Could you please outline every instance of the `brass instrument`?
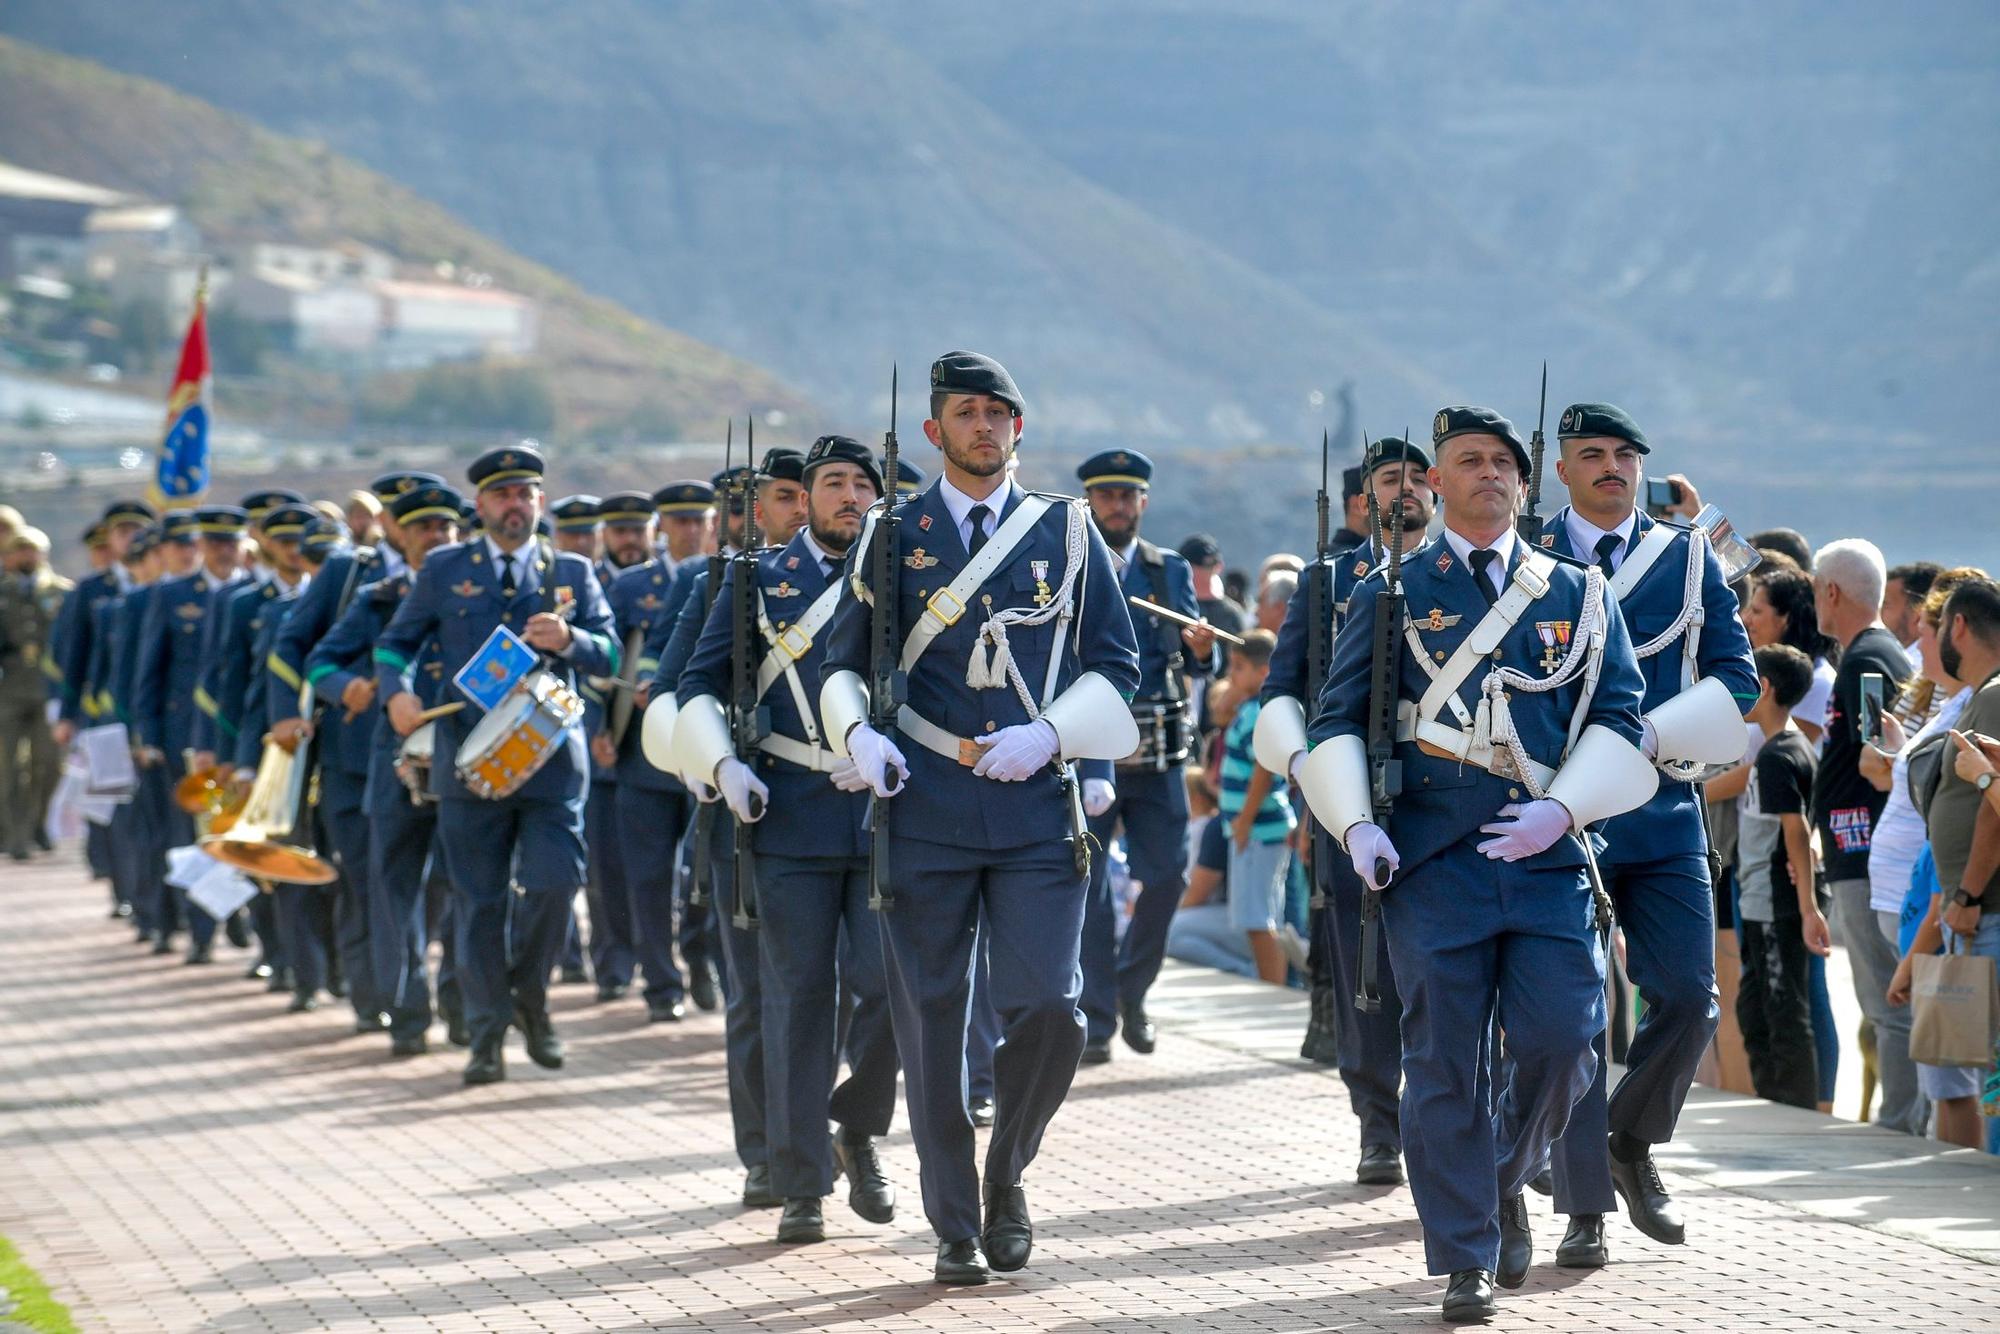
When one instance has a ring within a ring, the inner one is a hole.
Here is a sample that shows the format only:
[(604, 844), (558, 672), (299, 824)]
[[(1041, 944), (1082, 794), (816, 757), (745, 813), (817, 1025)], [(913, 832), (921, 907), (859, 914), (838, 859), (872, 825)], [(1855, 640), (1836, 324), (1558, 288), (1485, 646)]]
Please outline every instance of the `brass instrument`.
[[(240, 813), (226, 833), (211, 833), (200, 846), (213, 857), (255, 878), (282, 883), (321, 885), (335, 881), (339, 872), (311, 848), (287, 842), (307, 801), (308, 751), (302, 746), (289, 750), (267, 735), (256, 776)], [(302, 692), (302, 714), (306, 707), (306, 692)]]

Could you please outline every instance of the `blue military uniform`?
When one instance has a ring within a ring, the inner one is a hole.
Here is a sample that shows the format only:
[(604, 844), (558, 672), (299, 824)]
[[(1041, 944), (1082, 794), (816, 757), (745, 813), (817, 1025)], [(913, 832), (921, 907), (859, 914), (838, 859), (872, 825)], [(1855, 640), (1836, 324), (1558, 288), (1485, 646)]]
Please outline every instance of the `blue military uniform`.
[[(1074, 778), (1052, 764), (1019, 783), (977, 777), (962, 761), (964, 742), (1031, 720), (1009, 679), (997, 678), (990, 628), (1002, 613), (1046, 609), (1076, 554), (1074, 623), (1013, 623), (1006, 632), (1012, 659), (1036, 699), (1053, 702), (1088, 672), (1126, 700), (1139, 684), (1138, 647), (1110, 556), (1077, 500), (1038, 498), (1052, 503), (961, 603), (963, 608), (908, 668), (907, 702), (893, 740), (907, 760), (909, 779), (886, 807), (893, 906), (880, 915), (886, 962), (926, 1216), (948, 1251), (982, 1232), (982, 1194), (966, 1094), (965, 1059), (974, 944), (984, 908), (993, 1000), (1004, 1033), (995, 1056), (996, 1116), (984, 1171), (988, 1203), (1016, 1188), (1072, 1082), (1084, 1041), (1079, 958), (1088, 883), (1069, 838)], [(899, 632), (919, 626), (937, 595), (974, 559), (940, 480), (900, 506), (895, 549)], [(844, 672), (868, 679), (873, 609), (849, 580), (828, 631), (823, 680)], [(1003, 368), (976, 354), (953, 353), (932, 367), (932, 391), (991, 395), (1021, 413), (1021, 399)], [(971, 545), (991, 542), (1030, 496), (1008, 481), (982, 501), (989, 514)], [(850, 574), (866, 572), (871, 531), (849, 555)], [(975, 649), (982, 655), (979, 687), (968, 683)]]
[[(1588, 740), (1604, 739), (1639, 765), (1641, 679), (1615, 596), (1604, 590), (1593, 617), (1585, 568), (1536, 555), (1509, 530), (1493, 546), (1507, 552), (1506, 585), (1545, 586), (1457, 685), (1439, 719), (1467, 719), (1463, 736), (1482, 741), (1504, 716), (1537, 777), (1500, 776), (1476, 762), (1431, 753), (1412, 738), (1397, 741), (1403, 788), (1386, 825), (1401, 865), (1383, 900), (1384, 923), (1401, 993), (1404, 1089), (1400, 1120), (1431, 1274), (1498, 1269), (1501, 1200), (1518, 1196), (1589, 1083), (1596, 1063), (1590, 1039), (1604, 1026), (1603, 966), (1586, 872), (1586, 847), (1575, 833), (1564, 833), (1542, 852), (1513, 861), (1492, 860), (1478, 850), (1481, 831), (1505, 806), (1530, 803), (1566, 760), (1573, 726)], [(1431, 686), (1433, 671), (1448, 672), (1498, 596), (1445, 535), (1411, 553), (1401, 564), (1408, 627), (1399, 688), (1407, 729), (1424, 725), (1412, 714)], [(1316, 815), (1330, 825), (1352, 823), (1312, 786), (1322, 748), (1332, 757), (1366, 737), (1376, 598), (1386, 579), (1377, 572), (1356, 585), (1335, 648), (1332, 670), (1308, 735), (1316, 748), (1305, 772)], [(1440, 414), (1433, 440), (1464, 432), (1502, 436), (1527, 461), (1510, 425), (1484, 410), (1452, 409)], [(1486, 1044), (1496, 1018), (1513, 1064), (1504, 1089), (1491, 1088)], [(1482, 691), (1490, 672), (1564, 681), (1552, 689), (1527, 690), (1509, 681), (1495, 687), (1509, 707), (1502, 713)], [(1598, 674), (1586, 700), (1583, 669), (1593, 636), (1601, 643)]]
[[(157, 955), (172, 952), (172, 936), (181, 924), (178, 902), (164, 881), (167, 809), (171, 802), (164, 765), (140, 768), (132, 797), (114, 810), (111, 828), (111, 852), (116, 873), (123, 877), (131, 896), (142, 939), (151, 934)], [(158, 588), (157, 582), (133, 586), (122, 596), (100, 607), (96, 632), (98, 664), (89, 679), (97, 682), (98, 720), (122, 722), (136, 736), (135, 685), (140, 639), (148, 605)], [(150, 532), (133, 541), (156, 541)]]
[[(510, 796), (484, 801), (467, 789), (454, 768), (459, 749), (483, 714), (473, 706), (438, 721), (431, 777), (432, 790), (441, 798), (438, 829), (453, 887), (459, 979), (477, 1068), (497, 1065), (501, 1040), (510, 1022), (521, 1022), (533, 1053), (540, 1047), (559, 1065), (562, 1057), (537, 1041), (547, 1033), (546, 987), (562, 938), (567, 905), (584, 880), (582, 809), (589, 779), (589, 762), (580, 728), (570, 726), (539, 771)], [(589, 562), (531, 540), (499, 566), (490, 537), (433, 551), (374, 649), (379, 700), (415, 690), (415, 666), (425, 642), (435, 636), (446, 680), (456, 675), (499, 624), (522, 634), (533, 615), (546, 611), (566, 618), (573, 634), (567, 658), (546, 657), (546, 668), (571, 681), (575, 674), (615, 675), (619, 649), (611, 637), (611, 617)], [(481, 488), (540, 480), (542, 458), (522, 446), (481, 455), (468, 473)]]

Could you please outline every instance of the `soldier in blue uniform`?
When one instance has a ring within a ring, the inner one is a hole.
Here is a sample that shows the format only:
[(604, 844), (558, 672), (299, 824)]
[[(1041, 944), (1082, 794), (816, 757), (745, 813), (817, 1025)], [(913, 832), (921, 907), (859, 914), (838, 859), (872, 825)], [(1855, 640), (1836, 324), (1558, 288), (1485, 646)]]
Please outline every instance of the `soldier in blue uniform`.
[[(452, 882), (459, 976), (472, 1045), (465, 1081), (477, 1085), (504, 1079), (503, 1039), (510, 1022), (522, 1028), (530, 1058), (546, 1068), (560, 1068), (564, 1051), (546, 1010), (547, 979), (563, 942), (564, 909), (582, 883), (584, 864), (582, 812), (589, 774), (585, 742), (579, 725), (566, 728), (543, 767), (512, 796), (484, 801), (466, 787), (454, 769), (458, 751), (482, 713), (471, 707), (439, 721), (430, 782), (441, 800), (437, 827)], [(572, 680), (575, 674), (616, 675), (619, 654), (607, 606), (589, 563), (533, 538), (542, 503), (543, 457), (524, 445), (490, 450), (468, 469), (485, 530), (481, 539), (434, 551), (374, 648), (378, 693), (399, 736), (414, 731), (423, 707), (414, 669), (426, 640), (436, 637), (446, 679), (454, 677), (500, 624), (543, 653), (545, 668)]]
[(1631, 416), (1611, 404), (1577, 403), (1563, 410), (1558, 430), (1562, 457), (1556, 468), (1572, 501), (1547, 520), (1539, 543), (1546, 549), (1598, 564), (1616, 594), (1643, 673), (1647, 753), (1665, 770), (1658, 793), (1642, 807), (1607, 822), (1601, 867), (1625, 938), (1627, 967), (1645, 1006), (1619, 1085), (1607, 1098), (1603, 1064), (1557, 1145), (1553, 1161), (1556, 1208), (1571, 1219), (1555, 1258), (1560, 1266), (1597, 1268), (1609, 1260), (1602, 1219), (1622, 1195), (1634, 1225), (1654, 1241), (1684, 1243), (1684, 1222), (1652, 1163), (1651, 1147), (1671, 1139), (1682, 1104), (1720, 1018), (1714, 964), (1714, 895), (1700, 792), (1684, 765), (1738, 758), (1743, 747), (1743, 715), (1759, 697), (1756, 670), (1728, 580), (1701, 529), (1653, 519), (1637, 507), (1648, 441)]
[(658, 554), (671, 574), (690, 566), (699, 567), (713, 537), (715, 489), (709, 484), (698, 480), (684, 480), (671, 483), (655, 492), (652, 497), (657, 517)]
[[(732, 562), (689, 664), (679, 679), (675, 744), (693, 773), (708, 774), (737, 821), (751, 822), (760, 919), (756, 941), (772, 1192), (786, 1200), (776, 1239), (793, 1243), (825, 1240), (821, 1200), (831, 1189), (836, 1167), (850, 1179), (849, 1205), (875, 1224), (893, 1221), (896, 1195), (880, 1169), (873, 1140), (887, 1133), (894, 1106), (897, 1058), (882, 966), (880, 932), (869, 910), (865, 788), (851, 763), (829, 750), (806, 682), (816, 682), (824, 649), (821, 635), (840, 596), (840, 565), (883, 486), (870, 452), (847, 436), (822, 436), (805, 458), (802, 481), (809, 498), (809, 522), (783, 546), (764, 550), (757, 558), (755, 667), (760, 706), (769, 709), (769, 733), (748, 762), (734, 754), (723, 701), (731, 699), (736, 581), (742, 567)], [(841, 1000), (851, 993), (855, 1003), (847, 1040), (851, 1077), (835, 1088)], [(826, 1131), (829, 1116), (840, 1128), (830, 1146)]]
[[(1188, 807), (1184, 774), (1192, 739), (1189, 675), (1206, 676), (1218, 665), (1213, 631), (1182, 626), (1152, 613), (1132, 609), (1140, 653), (1140, 684), (1130, 703), (1141, 741), (1134, 754), (1111, 765), (1097, 761), (1084, 768), (1083, 802), (1093, 840), (1106, 849), (1121, 826), (1131, 875), (1143, 885), (1123, 938), (1116, 938), (1108, 855), (1093, 862), (1082, 947), (1086, 1033), (1084, 1063), (1108, 1062), (1113, 1030), (1137, 1053), (1153, 1052), (1157, 1036), (1143, 1004), (1164, 958), (1167, 932), (1186, 883)], [(1117, 449), (1089, 457), (1077, 470), (1095, 525), (1111, 553), (1124, 595), (1136, 595), (1198, 620), (1201, 616), (1188, 563), (1176, 552), (1158, 547), (1139, 536), (1153, 472), (1152, 461), (1136, 451)]]
[[(1401, 1003), (1386, 942), (1376, 945), (1380, 1009), (1370, 1014), (1356, 1006), (1359, 920), (1364, 889), (1336, 845), (1315, 824), (1311, 859), (1315, 886), (1326, 902), (1312, 914), (1312, 1028), (1329, 1041), (1362, 1133), (1356, 1183), (1393, 1186), (1404, 1180), (1398, 1106), (1401, 1083)], [(1258, 761), (1273, 773), (1293, 775), (1306, 750), (1307, 709), (1315, 707), (1326, 682), (1308, 676), (1309, 621), (1317, 614), (1337, 631), (1355, 586), (1388, 557), (1386, 547), (1372, 535), (1361, 544), (1328, 557), (1327, 606), (1312, 607), (1313, 579), (1302, 576), (1288, 605), (1272, 657), (1254, 737)], [(1386, 437), (1372, 444), (1364, 459), (1361, 484), (1373, 493), (1387, 542), (1398, 532), (1406, 554), (1422, 544), (1433, 512), (1429, 455), (1420, 445)]]
[[(1443, 497), (1446, 531), (1400, 564), (1406, 606), (1394, 752), (1403, 789), (1382, 827), (1372, 798), (1368, 730), (1370, 670), (1382, 573), (1371, 574), (1354, 588), (1298, 781), (1316, 817), (1343, 846), (1357, 875), (1379, 885), (1378, 866), (1393, 874), (1382, 912), (1402, 1000), (1405, 1091), (1400, 1117), (1430, 1273), (1451, 1275), (1443, 1305), (1447, 1321), (1482, 1320), (1494, 1313), (1493, 1286), (1518, 1287), (1530, 1261), (1521, 1191), (1591, 1080), (1596, 1060), (1591, 1040), (1604, 1024), (1603, 965), (1587, 868), (1588, 825), (1643, 804), (1657, 788), (1657, 773), (1640, 748), (1642, 678), (1615, 597), (1596, 570), (1530, 547), (1513, 530), (1529, 457), (1510, 423), (1486, 408), (1445, 408), (1433, 423), (1432, 489)], [(1497, 1020), (1512, 1064), (1503, 1088), (1491, 1087), (1488, 1041)]]
[[(191, 575), (200, 564), (194, 512), (183, 510), (164, 515), (156, 527), (157, 543), (143, 584), (136, 584), (126, 595), (120, 608), (109, 669), (114, 713), (137, 744), (137, 681), (143, 633), (150, 604), (166, 581)], [(126, 809), (131, 817), (123, 826), (130, 839), (122, 855), (129, 859), (130, 873), (142, 902), (152, 902), (157, 929), (153, 954), (172, 954), (174, 934), (186, 925), (177, 897), (165, 881), (170, 809), (173, 801), (164, 765), (140, 765), (137, 774), (137, 787)]]
[[(940, 1241), (934, 1276), (945, 1283), (984, 1283), (988, 1267), (1016, 1271), (1029, 1260), (1033, 1229), (1021, 1180), (1070, 1085), (1084, 1041), (1079, 956), (1087, 888), (1081, 808), (1071, 759), (1125, 757), (1138, 743), (1126, 702), (1139, 682), (1137, 644), (1110, 555), (1079, 500), (1024, 492), (1007, 475), (1021, 435), (1023, 399), (1003, 366), (980, 354), (953, 351), (932, 364), (927, 436), (942, 454), (943, 476), (901, 507), (895, 549), (899, 606), (879, 609), (862, 597), (872, 528), (850, 553), (849, 576), (828, 633), (819, 708), (828, 742), (850, 758), (887, 810), (892, 905), (880, 919), (926, 1215)], [(1002, 1040), (995, 1055), (996, 1117), (981, 1183), (964, 1085), (973, 946), (983, 911)], [(893, 612), (908, 676), (907, 699), (890, 736), (867, 724), (871, 617)]]
[[(132, 644), (146, 597), (161, 568), (160, 537), (157, 526), (149, 526), (130, 536), (119, 564), (122, 592), (98, 602), (93, 612), (92, 647), (86, 687), (93, 693), (91, 714), (99, 724), (120, 723), (130, 728), (129, 676), (132, 659)], [(152, 867), (152, 840), (146, 784), (142, 781), (127, 798), (114, 807), (104, 831), (116, 899), (131, 906), (137, 944), (157, 942), (163, 925), (161, 898), (165, 886)], [(171, 915), (163, 923), (171, 930)]]
[[(425, 957), (427, 938), (425, 906), (426, 866), (436, 851), (437, 801), (427, 792), (411, 791), (397, 770), (402, 739), (376, 704), (373, 648), (399, 609), (430, 553), (455, 541), (460, 497), (442, 483), (426, 483), (396, 494), (384, 511), (397, 530), (406, 567), (359, 590), (338, 622), (309, 653), (304, 671), (315, 693), (328, 709), (353, 707), (371, 726), (371, 753), (364, 800), (371, 829), (366, 874), (372, 974), (388, 1024), (392, 1055), (403, 1058), (426, 1052), (433, 1007)], [(420, 706), (427, 709), (441, 702), (448, 688), (435, 636), (421, 644), (410, 674)]]
[[(218, 594), (247, 578), (238, 563), (246, 515), (235, 506), (205, 506), (195, 512), (195, 527), (201, 550), (201, 567), (189, 576), (167, 580), (149, 600), (139, 636), (134, 682), (135, 743), (142, 768), (164, 768), (168, 793), (189, 771), (189, 764), (213, 765), (214, 755), (196, 755), (192, 744), (195, 712), (193, 697), (203, 669), (203, 632)], [(183, 892), (180, 905), (190, 933), (189, 965), (210, 962), (216, 921), (198, 906), (186, 901)], [(166, 848), (190, 845), (196, 840), (192, 816), (169, 801), (164, 831)]]

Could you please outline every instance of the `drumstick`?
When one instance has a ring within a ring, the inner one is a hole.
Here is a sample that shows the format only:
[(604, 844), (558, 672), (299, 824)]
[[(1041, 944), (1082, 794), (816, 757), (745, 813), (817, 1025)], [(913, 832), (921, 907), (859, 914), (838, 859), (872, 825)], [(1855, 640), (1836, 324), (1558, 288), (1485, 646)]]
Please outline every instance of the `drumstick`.
[(1218, 638), (1236, 646), (1244, 646), (1245, 640), (1202, 619), (1190, 617), (1137, 595), (1129, 595), (1128, 600), (1131, 604), (1187, 627), (1209, 630)]
[(439, 705), (422, 711), (418, 716), (418, 725), (457, 713), (467, 707), (463, 701), (455, 701)]

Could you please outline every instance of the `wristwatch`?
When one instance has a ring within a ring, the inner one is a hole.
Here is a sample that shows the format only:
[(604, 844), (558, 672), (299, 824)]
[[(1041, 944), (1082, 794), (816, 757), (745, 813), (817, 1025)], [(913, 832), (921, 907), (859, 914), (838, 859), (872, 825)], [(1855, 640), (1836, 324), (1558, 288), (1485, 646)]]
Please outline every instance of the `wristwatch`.
[(1958, 887), (1950, 896), (1950, 900), (1953, 906), (1966, 907), (1981, 907), (1981, 897), (1972, 894), (1962, 887)]
[(1996, 778), (2000, 778), (2000, 774), (1990, 770), (1978, 776), (1974, 784), (1977, 791), (1983, 795), (1994, 783)]

